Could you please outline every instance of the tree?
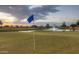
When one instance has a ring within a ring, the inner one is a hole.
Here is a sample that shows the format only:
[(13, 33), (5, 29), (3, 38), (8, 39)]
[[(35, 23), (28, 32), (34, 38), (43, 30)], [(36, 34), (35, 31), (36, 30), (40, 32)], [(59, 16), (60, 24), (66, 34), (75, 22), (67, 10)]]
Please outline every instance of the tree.
[(0, 28), (2, 28), (3, 23), (0, 19)]
[(76, 23), (77, 26), (79, 26), (79, 19)]
[(3, 23), (0, 19), (0, 25), (4, 24)]
[(37, 28), (39, 26), (35, 25), (32, 25), (32, 28)]
[(17, 26), (16, 24), (15, 28), (19, 28), (18, 24)]
[(40, 30), (44, 29), (44, 26), (40, 25), (42, 26), (38, 26), (39, 31)]
[(6, 25), (3, 27), (8, 28), (9, 28), (9, 25)]
[(67, 25), (66, 24), (64, 21), (61, 26), (64, 30), (65, 29)]
[(47, 28), (51, 28), (52, 27), (48, 24), (47, 23), (45, 27)]
[(72, 27), (72, 30), (75, 31), (75, 27), (78, 25), (74, 24), (71, 24), (70, 27)]

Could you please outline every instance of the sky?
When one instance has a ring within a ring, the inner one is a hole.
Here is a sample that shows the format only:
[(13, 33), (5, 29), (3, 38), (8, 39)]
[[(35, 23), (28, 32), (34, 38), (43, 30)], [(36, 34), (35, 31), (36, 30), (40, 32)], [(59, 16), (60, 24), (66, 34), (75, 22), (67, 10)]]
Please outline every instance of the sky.
[(0, 21), (1, 19), (4, 23), (9, 24), (28, 24), (27, 19), (29, 16), (33, 14), (34, 16), (35, 24), (43, 25), (48, 23), (52, 24), (53, 23), (59, 23), (66, 22), (67, 24), (70, 23), (76, 22), (79, 18), (79, 5), (0, 5)]

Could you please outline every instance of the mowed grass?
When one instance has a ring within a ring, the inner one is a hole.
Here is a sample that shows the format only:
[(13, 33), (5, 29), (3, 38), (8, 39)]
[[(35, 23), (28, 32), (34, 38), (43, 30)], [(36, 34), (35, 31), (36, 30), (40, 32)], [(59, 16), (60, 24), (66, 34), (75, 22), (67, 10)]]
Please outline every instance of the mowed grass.
[(33, 36), (33, 32), (27, 33), (28, 32), (23, 33), (25, 32), (0, 32), (0, 53), (15, 53), (19, 54), (17, 53), (21, 54), (19, 53), (30, 54), (41, 54), (39, 53), (46, 54), (55, 54), (56, 52), (56, 54), (71, 53), (79, 53), (79, 32), (35, 32), (35, 40), (36, 44), (35, 45), (36, 49), (35, 50), (33, 49), (34, 45)]

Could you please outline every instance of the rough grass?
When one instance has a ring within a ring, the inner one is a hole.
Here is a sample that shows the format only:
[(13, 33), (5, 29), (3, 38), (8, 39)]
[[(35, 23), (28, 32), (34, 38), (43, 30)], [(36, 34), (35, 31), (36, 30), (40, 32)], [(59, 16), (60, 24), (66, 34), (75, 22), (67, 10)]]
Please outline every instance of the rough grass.
[(65, 53), (79, 53), (79, 32), (35, 32), (35, 37), (36, 45), (35, 43), (36, 48), (37, 49), (33, 50), (33, 43), (34, 45), (33, 40), (33, 32), (29, 33), (15, 32), (0, 32), (0, 53), (35, 53), (33, 54), (38, 53), (36, 54), (40, 53), (47, 54), (51, 54), (55, 53), (59, 54), (62, 53), (60, 54)]

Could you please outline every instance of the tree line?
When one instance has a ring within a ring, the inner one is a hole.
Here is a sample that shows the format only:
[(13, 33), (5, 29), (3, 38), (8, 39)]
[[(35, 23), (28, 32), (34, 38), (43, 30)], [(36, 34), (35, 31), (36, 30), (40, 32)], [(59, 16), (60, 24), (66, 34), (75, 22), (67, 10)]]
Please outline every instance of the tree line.
[[(66, 30), (67, 28), (73, 31), (77, 30), (75, 28), (75, 27), (79, 27), (79, 21), (78, 19), (76, 23), (72, 23), (71, 25), (67, 26), (66, 22), (63, 22), (61, 26), (59, 28)], [(40, 25), (42, 26), (32, 25), (30, 28), (32, 28), (45, 29), (51, 28), (53, 27), (48, 24), (47, 24), (44, 26)], [(29, 28), (28, 26), (20, 26), (16, 25), (15, 28)], [(2, 27), (3, 23), (0, 19), (0, 24), (1, 26), (0, 27)], [(10, 28), (14, 26), (10, 26), (6, 25), (3, 27), (10, 27)]]
[(76, 29), (74, 28), (79, 27), (79, 21), (78, 19), (76, 23), (73, 23), (69, 26), (66, 25), (66, 22), (63, 22), (61, 26), (61, 28), (66, 29), (68, 27), (70, 30), (75, 31)]

